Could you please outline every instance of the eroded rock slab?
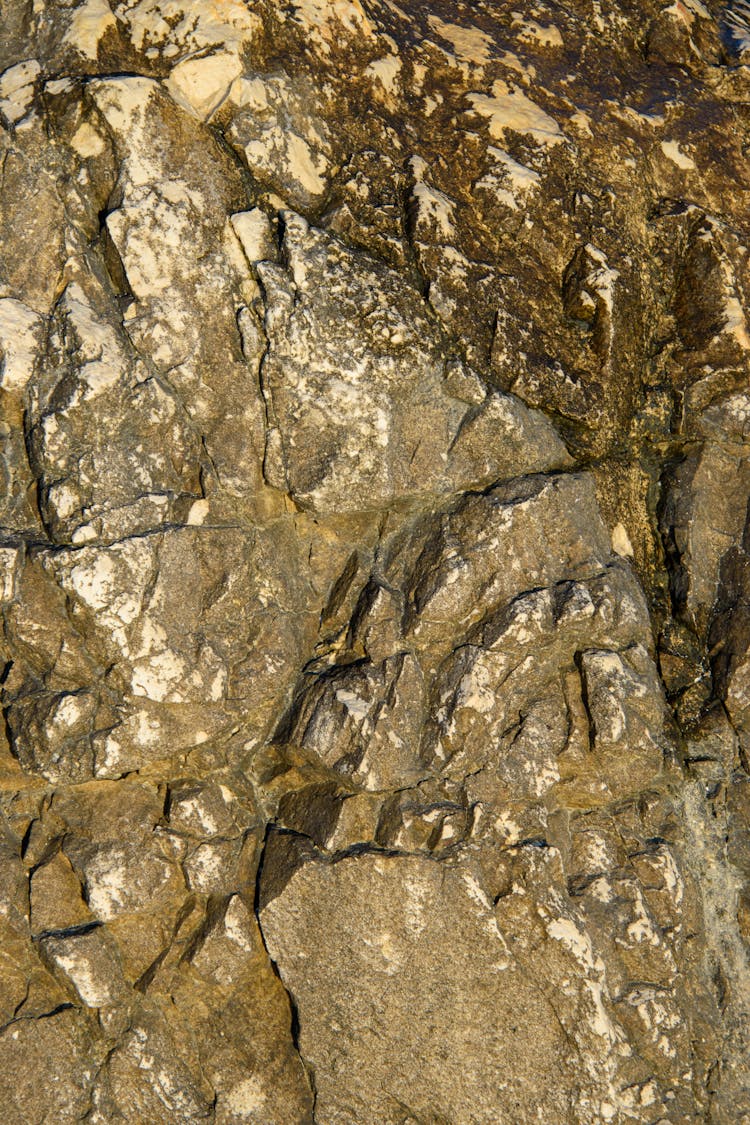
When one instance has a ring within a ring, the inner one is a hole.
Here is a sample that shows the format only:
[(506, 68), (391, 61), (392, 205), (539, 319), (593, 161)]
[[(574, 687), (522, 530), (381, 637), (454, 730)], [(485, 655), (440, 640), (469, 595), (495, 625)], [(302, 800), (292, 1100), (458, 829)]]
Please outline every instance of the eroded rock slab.
[[(333, 866), (310, 863), (297, 872), (282, 893), (262, 910), (261, 922), (268, 947), (298, 1005), (301, 1052), (316, 1074), (316, 1118), (325, 1123), (365, 1120), (441, 1119), (463, 1124), (530, 1116), (539, 1100), (549, 1115), (570, 1119), (578, 1080), (570, 1069), (565, 1080), (567, 1041), (539, 986), (520, 972), (496, 923), (491, 906), (469, 875), (426, 859), (369, 855), (342, 860)], [(303, 933), (316, 932), (315, 948), (304, 948)], [(413, 1069), (413, 1058), (419, 1057), (419, 1073)], [(534, 1098), (528, 1095), (533, 1074)]]

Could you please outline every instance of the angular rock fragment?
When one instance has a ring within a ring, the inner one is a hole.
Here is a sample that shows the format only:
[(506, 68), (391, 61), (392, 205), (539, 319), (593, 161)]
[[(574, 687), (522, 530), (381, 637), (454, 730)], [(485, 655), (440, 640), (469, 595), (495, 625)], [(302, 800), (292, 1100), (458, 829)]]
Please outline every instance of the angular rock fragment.
[[(317, 1113), (329, 1122), (371, 1115), (383, 1122), (436, 1116), (457, 1122), (497, 1119), (508, 1112), (529, 1113), (522, 1060), (542, 1062), (545, 1101), (562, 1119), (570, 1109), (571, 1093), (564, 1080), (565, 1037), (553, 1021), (544, 1037), (533, 1035), (547, 1004), (534, 985), (518, 973), (490, 906), (469, 878), (422, 859), (367, 856), (343, 860), (332, 867), (306, 864), (260, 915), (268, 947), (298, 1005), (301, 1051), (316, 1073)], [(304, 953), (300, 927), (317, 931), (316, 946)], [(420, 1057), (419, 1075), (413, 1072), (410, 1059)]]
[(300, 505), (319, 513), (376, 509), (420, 493), (441, 494), (485, 487), (498, 479), (568, 464), (565, 447), (539, 414), (527, 411), (518, 401), (498, 393), (484, 394), (478, 382), (477, 404), (468, 407), (457, 392), (457, 372), (444, 361), (444, 344), (413, 290), (377, 263), (351, 253), (340, 243), (310, 228), (299, 216), (286, 215), (283, 251), (288, 268), (264, 264), (258, 267), (266, 299), (266, 333), (269, 343), (260, 374), (270, 422), (266, 448), (266, 477), (279, 487), (287, 489)]

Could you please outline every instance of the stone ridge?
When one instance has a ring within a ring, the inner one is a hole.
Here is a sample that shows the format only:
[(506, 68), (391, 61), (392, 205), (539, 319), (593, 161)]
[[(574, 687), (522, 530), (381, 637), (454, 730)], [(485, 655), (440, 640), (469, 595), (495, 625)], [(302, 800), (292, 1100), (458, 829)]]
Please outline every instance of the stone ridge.
[(0, 1108), (6, 1125), (539, 1125), (750, 1125), (750, 336), (748, 328), (750, 9), (746, 2), (572, 0), (572, 4), (391, 0), (78, 0), (63, 4), (6, 0), (0, 38), (0, 669)]

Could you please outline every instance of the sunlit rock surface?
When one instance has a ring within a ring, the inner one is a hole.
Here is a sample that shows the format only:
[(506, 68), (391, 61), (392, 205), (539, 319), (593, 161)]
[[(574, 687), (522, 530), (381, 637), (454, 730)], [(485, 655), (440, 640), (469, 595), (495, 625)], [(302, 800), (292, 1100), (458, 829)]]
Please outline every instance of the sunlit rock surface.
[(0, 756), (0, 1108), (6, 1125), (189, 1125), (748, 1125), (750, 1118), (750, 333), (748, 326), (750, 10), (744, 0), (516, 5), (452, 0), (199, 0), (6, 0), (0, 8), (0, 572), (3, 621)]

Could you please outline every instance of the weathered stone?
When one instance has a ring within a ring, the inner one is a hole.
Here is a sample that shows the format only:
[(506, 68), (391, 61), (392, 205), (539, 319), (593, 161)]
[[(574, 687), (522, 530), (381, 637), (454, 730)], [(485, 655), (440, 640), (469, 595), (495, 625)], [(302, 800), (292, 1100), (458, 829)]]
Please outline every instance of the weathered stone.
[[(497, 1119), (510, 1110), (522, 1115), (529, 1111), (522, 1061), (541, 1065), (552, 1111), (564, 1117), (571, 1103), (563, 1076), (565, 1040), (560, 1028), (551, 1024), (541, 1037), (534, 1032), (546, 1003), (531, 983), (519, 978), (490, 907), (471, 883), (427, 860), (368, 857), (344, 860), (332, 867), (307, 864), (294, 876), (287, 888), (262, 911), (261, 920), (271, 954), (280, 965), (284, 981), (296, 998), (300, 1016), (301, 1048), (315, 1069), (318, 1112), (324, 1121), (341, 1121), (368, 1116), (386, 1122), (435, 1116), (457, 1122)], [(305, 952), (299, 938), (310, 928), (318, 934), (315, 946)], [(410, 1062), (418, 1053), (421, 1067), (415, 1075)]]
[(185, 0), (6, 0), (0, 22), (0, 943), (0, 1102), (7, 1122), (318, 1125), (746, 1125), (750, 1120), (750, 658), (748, 191), (750, 9), (744, 1), (516, 8), (511, 3)]
[(442, 493), (483, 487), (501, 478), (568, 465), (569, 458), (561, 442), (540, 415), (526, 410), (517, 401), (494, 392), (472, 408), (452, 395), (439, 335), (413, 289), (376, 262), (353, 255), (344, 245), (315, 231), (296, 215), (286, 213), (283, 252), (289, 268), (263, 264), (258, 268), (266, 299), (266, 334), (270, 343), (260, 371), (270, 425), (266, 448), (266, 478), (288, 491), (303, 506), (318, 512), (379, 508), (419, 492)]

